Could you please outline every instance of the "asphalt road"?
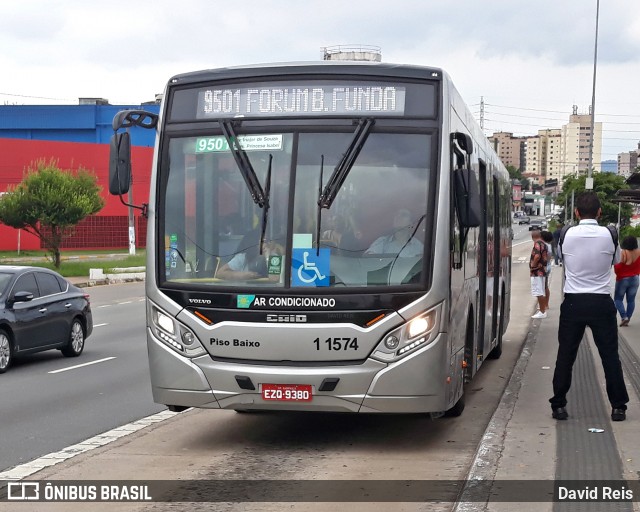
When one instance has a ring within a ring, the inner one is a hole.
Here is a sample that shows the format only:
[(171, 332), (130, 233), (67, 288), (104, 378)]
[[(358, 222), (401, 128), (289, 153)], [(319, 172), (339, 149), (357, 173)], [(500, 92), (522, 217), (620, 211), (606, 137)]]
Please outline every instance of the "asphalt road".
[(153, 403), (149, 382), (145, 332), (144, 283), (127, 283), (117, 285), (89, 288), (93, 314), (94, 332), (87, 340), (83, 354), (77, 358), (65, 358), (56, 350), (36, 354), (15, 360), (12, 368), (0, 377), (0, 471), (61, 449), (108, 430), (163, 410), (163, 406)]

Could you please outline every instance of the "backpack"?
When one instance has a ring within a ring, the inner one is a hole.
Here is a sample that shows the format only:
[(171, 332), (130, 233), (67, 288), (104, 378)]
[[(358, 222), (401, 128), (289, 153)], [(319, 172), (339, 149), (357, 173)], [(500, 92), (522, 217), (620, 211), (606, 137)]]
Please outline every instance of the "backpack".
[[(619, 238), (617, 229), (613, 226), (607, 226), (613, 241), (614, 245), (614, 252), (613, 256), (612, 263), (614, 262), (618, 246), (618, 238)], [(562, 246), (566, 233), (572, 226), (564, 226), (561, 230), (558, 243), (558, 247), (560, 248), (560, 252), (562, 255)]]

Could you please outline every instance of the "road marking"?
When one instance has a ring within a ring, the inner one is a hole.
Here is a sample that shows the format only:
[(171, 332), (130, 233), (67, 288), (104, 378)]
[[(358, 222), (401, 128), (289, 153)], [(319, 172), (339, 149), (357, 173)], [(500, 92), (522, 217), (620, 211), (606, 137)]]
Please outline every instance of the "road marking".
[(117, 357), (113, 356), (94, 361), (73, 366), (48, 372), (48, 373), (52, 374), (59, 373), (70, 370), (75, 369), (82, 367), (99, 363), (114, 359)]
[(104, 304), (106, 305), (102, 305), (98, 306), (98, 308), (102, 308), (109, 307), (112, 305), (110, 304)]
[(165, 410), (161, 412), (141, 419), (103, 433), (88, 439), (80, 443), (70, 446), (60, 451), (51, 453), (31, 461), (0, 472), (0, 481), (7, 480), (16, 481), (27, 477), (43, 469), (63, 462), (81, 454), (107, 445), (133, 433), (149, 427), (154, 424), (164, 421), (182, 413), (176, 413)]
[(121, 302), (117, 303), (120, 305), (133, 303), (132, 302), (134, 301), (123, 301), (125, 302)]
[(102, 323), (98, 324), (94, 324), (93, 327), (96, 328), (94, 327), (99, 327), (108, 325), (108, 323)]

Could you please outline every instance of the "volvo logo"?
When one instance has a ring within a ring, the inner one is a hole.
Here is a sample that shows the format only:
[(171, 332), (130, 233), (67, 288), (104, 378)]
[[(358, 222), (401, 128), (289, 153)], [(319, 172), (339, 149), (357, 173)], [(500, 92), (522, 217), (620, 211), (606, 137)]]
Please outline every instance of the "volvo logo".
[(209, 299), (191, 298), (189, 298), (189, 302), (193, 304), (210, 304), (213, 302)]
[(273, 322), (296, 323), (302, 323), (307, 322), (307, 316), (298, 314), (299, 315), (279, 314), (268, 314), (266, 318), (267, 322)]

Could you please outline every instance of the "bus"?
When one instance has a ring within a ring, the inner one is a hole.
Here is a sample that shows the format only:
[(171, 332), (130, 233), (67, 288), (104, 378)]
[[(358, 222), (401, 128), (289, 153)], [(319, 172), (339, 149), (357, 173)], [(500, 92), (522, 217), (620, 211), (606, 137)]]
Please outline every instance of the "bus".
[(376, 413), (424, 413), (457, 416), (463, 412), (465, 388), (486, 359), (500, 357), (510, 311), (511, 251), (511, 187), (509, 175), (444, 70), (410, 65), (335, 61), (233, 67), (181, 74), (169, 79), (158, 115), (140, 110), (118, 112), (113, 121), (114, 133), (111, 143), (109, 189), (123, 200), (132, 178), (129, 128), (140, 126), (157, 131), (148, 204), (136, 205), (148, 218), (146, 280), (148, 353), (153, 399), (176, 412), (192, 407), (240, 411), (283, 410)]

